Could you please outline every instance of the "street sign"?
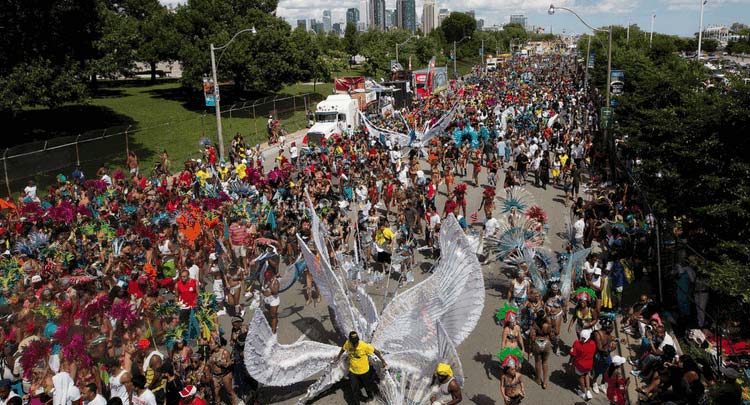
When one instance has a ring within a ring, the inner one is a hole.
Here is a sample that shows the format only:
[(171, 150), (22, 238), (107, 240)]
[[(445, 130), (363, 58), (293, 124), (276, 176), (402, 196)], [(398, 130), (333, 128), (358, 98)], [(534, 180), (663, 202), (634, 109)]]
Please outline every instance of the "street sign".
[(601, 109), (600, 118), (600, 125), (602, 129), (611, 129), (612, 127), (612, 123), (613, 119), (612, 117), (613, 113), (612, 108), (608, 107), (604, 107)]
[(624, 70), (612, 70), (610, 74), (610, 91), (612, 96), (619, 96), (623, 94), (624, 88)]
[(596, 52), (592, 51), (589, 54), (588, 63), (588, 67), (589, 69), (593, 69), (595, 65)]

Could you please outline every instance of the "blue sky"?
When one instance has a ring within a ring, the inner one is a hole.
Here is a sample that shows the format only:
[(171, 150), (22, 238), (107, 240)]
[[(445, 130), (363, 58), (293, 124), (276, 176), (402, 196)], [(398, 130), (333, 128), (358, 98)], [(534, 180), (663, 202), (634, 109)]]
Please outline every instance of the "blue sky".
[[(552, 16), (546, 14), (550, 4), (572, 8), (593, 26), (602, 26), (613, 24), (626, 25), (629, 20), (646, 31), (650, 29), (651, 15), (656, 14), (654, 31), (685, 36), (689, 36), (698, 31), (700, 0), (446, 0), (437, 0), (438, 7), (458, 11), (475, 10), (477, 18), (485, 19), (485, 25), (500, 24), (506, 23), (510, 14), (523, 13), (527, 15), (529, 24), (549, 28), (556, 34), (564, 30), (568, 33), (583, 33), (587, 28), (572, 15), (561, 10)], [(345, 20), (345, 10), (350, 7), (359, 7), (359, 0), (279, 0), (278, 15), (292, 21), (299, 19), (322, 18), (322, 9), (332, 9), (333, 23)], [(704, 13), (704, 25), (729, 25), (735, 21), (750, 25), (750, 0), (708, 0)], [(423, 0), (416, 0), (416, 11), (420, 19)], [(386, 8), (395, 8), (395, 0), (386, 0)], [(184, 0), (160, 0), (164, 3), (184, 2)]]

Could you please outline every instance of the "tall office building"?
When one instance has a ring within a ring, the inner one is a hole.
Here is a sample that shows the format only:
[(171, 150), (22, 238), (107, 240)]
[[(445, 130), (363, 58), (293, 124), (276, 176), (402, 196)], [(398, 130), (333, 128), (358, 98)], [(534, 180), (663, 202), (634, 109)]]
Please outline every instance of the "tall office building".
[(369, 27), (371, 19), (370, 6), (370, 0), (360, 0), (360, 18), (358, 28), (362, 27), (360, 31), (366, 31)]
[(360, 10), (356, 8), (348, 8), (346, 14), (346, 22), (354, 24), (356, 26), (357, 24), (360, 20)]
[(416, 21), (415, 0), (396, 0), (397, 19), (397, 23), (398, 27), (412, 32), (416, 31)]
[(422, 30), (425, 35), (427, 35), (438, 26), (438, 16), (436, 10), (436, 4), (435, 0), (426, 0), (423, 6), (422, 17)]
[(396, 14), (395, 10), (386, 10), (386, 29), (389, 29), (396, 26)]
[(438, 14), (438, 28), (442, 23), (450, 14), (449, 10), (447, 9), (440, 9), (439, 13)]
[(297, 28), (301, 29), (305, 31), (307, 30), (307, 21), (304, 19), (299, 19), (295, 22), (297, 23)]
[(478, 19), (476, 22), (477, 30), (481, 31), (482, 30), (483, 30), (485, 22), (484, 19)]
[(526, 15), (522, 14), (519, 14), (515, 15), (511, 15), (510, 18), (510, 23), (515, 23), (519, 24), (523, 27), (526, 28), (527, 24), (527, 19)]
[(370, 0), (369, 10), (371, 14), (372, 18), (370, 22), (370, 27), (379, 30), (385, 31), (386, 27), (386, 15), (385, 0)]
[(309, 20), (308, 29), (310, 31), (312, 31), (317, 32), (315, 31), (318, 24), (317, 20), (313, 18)]
[(332, 30), (331, 32), (337, 35), (343, 35), (345, 28), (345, 27), (344, 23), (334, 23), (332, 26)]
[(331, 14), (331, 10), (323, 10), (323, 20), (322, 18), (323, 24), (323, 29), (325, 33), (329, 33), (330, 32), (332, 27)]

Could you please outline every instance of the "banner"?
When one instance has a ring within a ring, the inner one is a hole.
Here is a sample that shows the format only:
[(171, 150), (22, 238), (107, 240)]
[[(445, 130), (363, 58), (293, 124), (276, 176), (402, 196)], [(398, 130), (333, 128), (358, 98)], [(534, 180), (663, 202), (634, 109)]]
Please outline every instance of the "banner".
[(389, 146), (394, 148), (408, 146), (412, 140), (409, 135), (376, 127), (360, 110), (360, 119), (367, 129), (371, 139), (376, 139), (382, 144), (388, 147)]
[(439, 136), (440, 133), (444, 132), (453, 120), (459, 103), (455, 103), (453, 107), (450, 111), (435, 122), (434, 124), (426, 126), (423, 134), (419, 138), (419, 140), (423, 145), (433, 138)]
[(592, 50), (589, 54), (588, 63), (588, 67), (589, 69), (593, 69), (595, 65), (596, 53), (593, 51)]
[(203, 86), (205, 106), (210, 107), (216, 107), (216, 100), (215, 87), (213, 81), (205, 78), (203, 80)]
[(343, 77), (334, 79), (334, 87), (337, 92), (347, 93), (347, 92), (359, 89), (365, 89), (365, 78), (360, 76), (361, 77)]
[(610, 75), (610, 90), (612, 96), (619, 96), (623, 94), (624, 86), (624, 70), (611, 70)]

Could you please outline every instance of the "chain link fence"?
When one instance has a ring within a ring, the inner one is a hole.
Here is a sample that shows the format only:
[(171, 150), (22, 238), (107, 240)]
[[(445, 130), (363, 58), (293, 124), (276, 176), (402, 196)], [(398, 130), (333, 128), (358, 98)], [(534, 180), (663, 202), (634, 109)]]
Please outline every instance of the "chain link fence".
[[(79, 164), (88, 179), (95, 178), (97, 170), (104, 166), (111, 168), (123, 167), (129, 151), (134, 151), (139, 159), (141, 172), (149, 175), (162, 150), (168, 152), (174, 168), (179, 168), (184, 160), (201, 157), (200, 142), (205, 139), (218, 143), (214, 110), (207, 109), (193, 118), (177, 117), (166, 117), (164, 122), (150, 127), (118, 126), (84, 132), (76, 136), (65, 136), (43, 141), (31, 142), (0, 150), (0, 192), (12, 197), (14, 193), (20, 193), (30, 180), (35, 182), (41, 190), (52, 184), (57, 174), (69, 176)], [(267, 141), (268, 135), (266, 124), (269, 117), (279, 120), (281, 127), (290, 133), (306, 127), (307, 122), (306, 111), (315, 109), (315, 104), (323, 98), (320, 94), (312, 93), (295, 96), (273, 96), (223, 107), (221, 113), (225, 147), (235, 134), (240, 133), (249, 145)]]

